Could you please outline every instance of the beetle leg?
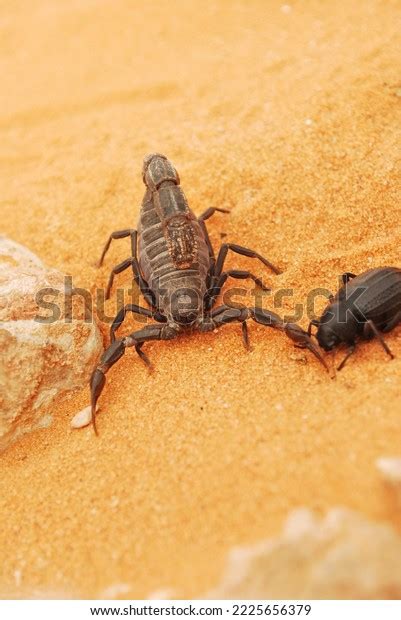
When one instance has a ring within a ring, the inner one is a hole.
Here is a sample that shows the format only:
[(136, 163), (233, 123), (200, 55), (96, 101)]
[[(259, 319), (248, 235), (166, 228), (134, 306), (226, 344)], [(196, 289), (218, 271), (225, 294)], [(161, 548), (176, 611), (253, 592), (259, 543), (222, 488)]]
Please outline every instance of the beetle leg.
[(391, 359), (395, 357), (386, 343), (382, 335), (372, 320), (368, 320), (364, 325), (364, 336), (369, 338), (369, 335), (374, 335), (379, 341), (384, 350)]
[(124, 354), (127, 347), (135, 346), (137, 352), (144, 361), (148, 359), (146, 355), (141, 351), (141, 347), (144, 342), (154, 340), (169, 340), (177, 336), (177, 332), (167, 325), (156, 325), (152, 324), (147, 326), (140, 330), (134, 332), (128, 336), (122, 339), (116, 340), (106, 349), (101, 358), (99, 363), (92, 373), (90, 380), (91, 402), (92, 422), (96, 435), (97, 431), (95, 418), (96, 412), (96, 404), (103, 390), (106, 380), (106, 374), (109, 370)]
[[(129, 236), (131, 237), (131, 245), (136, 251), (137, 237), (137, 231), (133, 229), (127, 229), (123, 230), (117, 231), (111, 233), (104, 247), (100, 258), (96, 266), (99, 267), (103, 264), (103, 261), (113, 239), (118, 239), (125, 238)], [(132, 253), (134, 254), (134, 250)]]
[(346, 285), (350, 279), (352, 279), (356, 277), (356, 274), (354, 274), (350, 272), (344, 272), (341, 277), (343, 285)]
[(350, 356), (354, 353), (356, 349), (356, 345), (355, 343), (351, 343), (349, 346), (347, 353), (344, 358), (340, 364), (337, 368), (338, 371), (342, 370)]
[(312, 326), (318, 327), (320, 323), (319, 324), (319, 320), (313, 319), (309, 322), (307, 333), (307, 334), (310, 338), (312, 334)]
[(155, 313), (148, 309), (134, 304), (129, 304), (121, 308), (114, 319), (110, 329), (110, 339), (113, 343), (115, 339), (115, 333), (120, 326), (123, 322), (127, 313), (130, 312), (156, 320), (156, 321), (166, 323), (166, 318), (162, 315), (159, 312)]

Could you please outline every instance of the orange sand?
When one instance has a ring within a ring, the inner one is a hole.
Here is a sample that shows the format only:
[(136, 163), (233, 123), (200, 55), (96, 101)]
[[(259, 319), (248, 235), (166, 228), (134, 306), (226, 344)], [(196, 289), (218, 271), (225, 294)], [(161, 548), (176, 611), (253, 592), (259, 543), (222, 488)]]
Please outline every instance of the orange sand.
[[(73, 275), (77, 286), (105, 285), (109, 267), (128, 256), (129, 241), (116, 241), (104, 268), (98, 273), (93, 265), (109, 232), (135, 224), (143, 191), (140, 173), (143, 155), (156, 150), (167, 154), (177, 166), (189, 201), (196, 214), (213, 205), (232, 209), (230, 216), (216, 215), (209, 226), (214, 244), (219, 245), (221, 230), (232, 240), (257, 249), (284, 269), (283, 276), (264, 276), (273, 287), (295, 287), (294, 301), (287, 299), (282, 315), (317, 285), (335, 289), (339, 273), (400, 262), (400, 95), (399, 1), (381, 0), (327, 3), (299, 0), (286, 5), (270, 0), (139, 2), (88, 0), (35, 0), (31, 2), (3, 1), (0, 14), (1, 136), (1, 211), (3, 232), (32, 249), (48, 264)], [(153, 377), (131, 352), (109, 374), (99, 417), (100, 439), (95, 439), (91, 430), (71, 431), (70, 418), (89, 401), (86, 390), (54, 406), (55, 425), (26, 437), (1, 457), (0, 506), (0, 591), (3, 596), (99, 596), (110, 586), (134, 598), (170, 586), (182, 596), (194, 596), (211, 587), (219, 576), (229, 548), (276, 534), (290, 509), (303, 504), (322, 512), (338, 503), (401, 526), (391, 495), (383, 488), (374, 465), (376, 457), (401, 453), (401, 331), (397, 329), (386, 338), (398, 359), (390, 363), (377, 343), (365, 343), (334, 382), (309, 354), (306, 365), (282, 334), (251, 324), (252, 353), (243, 350), (238, 326), (146, 347), (156, 367)], [(231, 256), (228, 264), (265, 274), (252, 260)], [(117, 281), (129, 285), (129, 274)]]

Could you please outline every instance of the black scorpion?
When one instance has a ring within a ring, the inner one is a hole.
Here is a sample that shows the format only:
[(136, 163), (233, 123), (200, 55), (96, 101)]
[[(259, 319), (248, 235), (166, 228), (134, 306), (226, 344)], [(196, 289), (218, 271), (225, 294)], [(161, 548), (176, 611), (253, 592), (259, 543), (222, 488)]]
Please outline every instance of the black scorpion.
[(338, 371), (342, 369), (348, 359), (356, 349), (356, 344), (359, 339), (367, 340), (376, 337), (390, 358), (394, 356), (383, 338), (382, 334), (390, 331), (401, 323), (401, 269), (393, 267), (384, 267), (369, 270), (357, 276), (348, 272), (342, 275), (343, 285), (334, 297), (332, 296), (320, 319), (311, 321), (309, 325), (308, 334), (311, 335), (312, 325), (317, 327), (316, 337), (319, 344), (325, 351), (330, 351), (343, 343), (348, 345), (348, 352), (339, 366)]
[[(194, 330), (208, 332), (228, 323), (236, 321), (241, 322), (244, 345), (249, 347), (246, 319), (252, 319), (258, 323), (282, 330), (299, 346), (309, 348), (327, 369), (327, 365), (309, 335), (295, 323), (286, 323), (275, 313), (257, 308), (240, 308), (223, 305), (213, 309), (216, 300), (224, 284), (229, 277), (240, 279), (251, 279), (264, 290), (268, 290), (261, 280), (248, 271), (236, 270), (224, 270), (224, 264), (229, 250), (241, 255), (257, 259), (276, 274), (280, 273), (278, 268), (257, 252), (235, 244), (223, 243), (216, 258), (208, 234), (205, 221), (217, 211), (227, 213), (225, 209), (210, 207), (198, 219), (189, 207), (182, 189), (177, 171), (165, 156), (153, 153), (145, 158), (143, 168), (143, 179), (146, 189), (141, 208), (138, 230), (128, 229), (111, 233), (99, 261), (100, 266), (113, 239), (131, 238), (132, 256), (112, 269), (106, 293), (108, 299), (113, 284), (114, 276), (131, 267), (135, 281), (151, 309), (131, 304), (125, 306), (117, 313), (110, 330), (111, 343), (102, 356), (90, 379), (92, 419), (95, 430), (95, 418), (96, 404), (105, 384), (105, 374), (122, 356), (127, 348), (134, 346), (138, 354), (147, 365), (151, 364), (142, 349), (143, 342), (154, 340), (171, 340), (183, 331)], [(115, 339), (115, 333), (129, 311), (154, 320), (160, 324), (151, 324), (121, 339)]]

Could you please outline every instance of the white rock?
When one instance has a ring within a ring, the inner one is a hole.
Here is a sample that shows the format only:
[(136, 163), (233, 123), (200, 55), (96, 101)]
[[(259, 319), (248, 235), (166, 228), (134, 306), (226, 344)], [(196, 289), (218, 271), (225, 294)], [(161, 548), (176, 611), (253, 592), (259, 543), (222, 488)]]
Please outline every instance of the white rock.
[(391, 486), (395, 493), (400, 507), (401, 507), (401, 457), (384, 457), (377, 459), (376, 464), (377, 469), (379, 470), (383, 479), (387, 484)]
[(390, 525), (371, 522), (362, 515), (345, 509), (331, 509), (322, 521), (307, 508), (290, 513), (282, 534), (275, 538), (254, 545), (233, 549), (229, 556), (226, 569), (218, 585), (203, 597), (209, 599), (368, 599), (399, 599), (401, 595), (401, 537)]
[(153, 591), (148, 597), (148, 600), (170, 600), (174, 598), (177, 598), (176, 593), (173, 589), (169, 588), (164, 588), (166, 589), (161, 589)]
[(87, 407), (80, 411), (72, 418), (71, 423), (71, 427), (77, 429), (87, 426), (91, 423), (92, 419), (91, 410), (91, 406), (87, 406)]
[(386, 481), (395, 484), (401, 484), (401, 457), (384, 457), (377, 459), (376, 464), (377, 467)]
[[(0, 347), (1, 351), (0, 366), (0, 452), (21, 435), (35, 429), (48, 426), (53, 421), (49, 411), (43, 411), (59, 396), (85, 385), (102, 348), (100, 333), (95, 323), (85, 321), (82, 301), (75, 296), (71, 297), (71, 291), (65, 291), (64, 276), (56, 270), (47, 268), (34, 254), (22, 246), (4, 237), (0, 237)], [(53, 301), (60, 310), (59, 319), (45, 323), (37, 321), (38, 316), (49, 316), (49, 311), (39, 307), (36, 294), (45, 287), (59, 291), (57, 297), (47, 297), (45, 301)], [(72, 305), (71, 323), (64, 320), (65, 302), (70, 300)]]
[(124, 597), (124, 596), (133, 591), (133, 587), (126, 583), (115, 583), (105, 588), (99, 595), (99, 599), (106, 600), (112, 600)]

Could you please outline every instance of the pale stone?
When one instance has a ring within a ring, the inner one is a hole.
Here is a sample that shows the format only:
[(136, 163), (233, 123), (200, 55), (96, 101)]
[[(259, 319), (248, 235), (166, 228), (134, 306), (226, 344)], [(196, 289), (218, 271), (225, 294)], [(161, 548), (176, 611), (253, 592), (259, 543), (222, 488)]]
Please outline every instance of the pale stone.
[(82, 410), (75, 414), (71, 421), (71, 427), (77, 429), (82, 428), (89, 425), (92, 421), (91, 406), (87, 406)]
[[(65, 300), (71, 300), (71, 290), (65, 290), (64, 276), (57, 270), (48, 268), (29, 250), (7, 238), (0, 236), (0, 348), (2, 353), (0, 363), (0, 452), (19, 436), (35, 429), (49, 426), (56, 412), (42, 411), (51, 405), (55, 398), (85, 385), (102, 348), (100, 333), (95, 322), (84, 322), (84, 310), (82, 300), (73, 295), (71, 303), (72, 313), (70, 322), (65, 321)], [(45, 323), (37, 321), (37, 316), (47, 316), (49, 312), (38, 307), (36, 294), (45, 287), (59, 291), (58, 296), (46, 299), (57, 304), (60, 309), (60, 317), (52, 322)]]
[(309, 510), (304, 509), (291, 512), (281, 536), (254, 545), (235, 549), (230, 553), (226, 569), (219, 584), (203, 598), (214, 599), (269, 599), (273, 598), (294, 599), (377, 599), (401, 597), (401, 537), (389, 524), (372, 522), (362, 515), (345, 509), (331, 509), (322, 521)]
[(394, 491), (398, 500), (400, 507), (401, 505), (401, 457), (384, 457), (377, 459), (376, 466), (380, 472), (383, 479)]
[(384, 479), (389, 482), (397, 485), (401, 485), (401, 457), (384, 457), (377, 459), (376, 464)]

